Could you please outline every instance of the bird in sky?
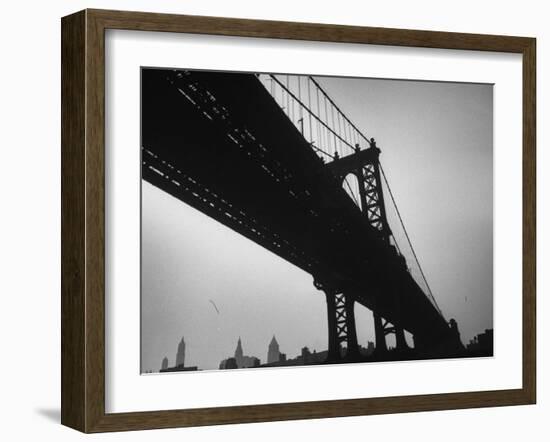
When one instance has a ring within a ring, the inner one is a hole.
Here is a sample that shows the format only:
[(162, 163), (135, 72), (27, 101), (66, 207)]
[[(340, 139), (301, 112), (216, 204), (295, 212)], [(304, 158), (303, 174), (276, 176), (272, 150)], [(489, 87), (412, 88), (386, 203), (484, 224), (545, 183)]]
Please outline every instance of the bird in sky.
[(213, 300), (210, 299), (209, 301), (213, 306), (218, 314), (220, 313), (219, 310)]

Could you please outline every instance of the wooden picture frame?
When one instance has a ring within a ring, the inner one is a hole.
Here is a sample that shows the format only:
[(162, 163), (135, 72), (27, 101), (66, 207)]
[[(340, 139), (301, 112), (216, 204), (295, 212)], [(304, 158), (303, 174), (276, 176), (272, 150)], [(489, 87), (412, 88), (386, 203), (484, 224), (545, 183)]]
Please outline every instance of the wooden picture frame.
[[(62, 424), (84, 432), (97, 432), (333, 417), (528, 404), (536, 403), (536, 316), (535, 297), (536, 275), (536, 95), (536, 42), (534, 38), (316, 24), (99, 10), (85, 10), (62, 18), (62, 316)], [(523, 56), (523, 356), (523, 385), (519, 389), (306, 402), (109, 414), (105, 412), (105, 160), (105, 29), (134, 30), (365, 44), (517, 53)]]

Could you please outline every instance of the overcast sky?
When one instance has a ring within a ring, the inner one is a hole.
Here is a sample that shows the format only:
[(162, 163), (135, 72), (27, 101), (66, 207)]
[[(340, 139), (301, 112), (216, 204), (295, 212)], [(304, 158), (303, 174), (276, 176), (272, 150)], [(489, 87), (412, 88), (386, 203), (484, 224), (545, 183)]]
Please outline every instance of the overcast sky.
[[(381, 161), (422, 267), (444, 316), (456, 319), (464, 342), (493, 325), (493, 155), (493, 90), (491, 85), (316, 77), (325, 90), (353, 122), (369, 137), (374, 137), (382, 151)], [(142, 371), (159, 369), (164, 356), (173, 366), (179, 340), (184, 336), (187, 346), (186, 365), (197, 365), (202, 369), (217, 368), (221, 360), (232, 355), (240, 335), (245, 354), (258, 357), (265, 363), (269, 342), (274, 334), (287, 357), (295, 357), (303, 346), (320, 351), (327, 348), (326, 302), (324, 294), (313, 287), (311, 276), (203, 214), (143, 181), (142, 200)], [(374, 340), (372, 313), (358, 304), (356, 313), (359, 343), (363, 345)], [(389, 222), (411, 266), (410, 253), (391, 209)]]

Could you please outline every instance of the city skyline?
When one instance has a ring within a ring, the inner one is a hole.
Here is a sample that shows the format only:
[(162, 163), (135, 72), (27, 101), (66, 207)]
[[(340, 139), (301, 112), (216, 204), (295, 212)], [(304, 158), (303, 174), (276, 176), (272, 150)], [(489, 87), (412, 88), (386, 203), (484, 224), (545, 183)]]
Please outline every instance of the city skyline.
[[(295, 364), (285, 364), (285, 362), (295, 360), (304, 354), (304, 350), (314, 352), (311, 354), (326, 354), (326, 349), (311, 349), (306, 345), (302, 347), (301, 353), (293, 357), (287, 358), (287, 354), (280, 351), (281, 350), (274, 334), (267, 347), (267, 356), (264, 361), (261, 357), (252, 355), (248, 357), (258, 359), (259, 363), (259, 367), (272, 366), (290, 366)], [(493, 329), (487, 329), (483, 332), (481, 332), (465, 343), (467, 348), (475, 352), (479, 352), (481, 347), (490, 347), (492, 353), (493, 340)], [(173, 369), (178, 367), (182, 368), (185, 367), (184, 361), (180, 364), (176, 355), (176, 366), (170, 367), (170, 359), (166, 355), (161, 362), (161, 368), (159, 371), (152, 369), (146, 369), (144, 373), (156, 373), (162, 371), (178, 371)], [(221, 360), (219, 369), (222, 369), (222, 365), (228, 360), (234, 358), (242, 357), (245, 352), (245, 345), (241, 336), (239, 336), (237, 342), (234, 356)], [(374, 342), (368, 340), (366, 348), (364, 347), (368, 354), (372, 354), (374, 350)], [(234, 367), (230, 367), (235, 369), (242, 368), (255, 368), (253, 365), (249, 367), (240, 366), (238, 364)], [(183, 335), (178, 345), (178, 354), (180, 351), (181, 342), (185, 342)], [(199, 370), (203, 370), (202, 366), (194, 367)]]

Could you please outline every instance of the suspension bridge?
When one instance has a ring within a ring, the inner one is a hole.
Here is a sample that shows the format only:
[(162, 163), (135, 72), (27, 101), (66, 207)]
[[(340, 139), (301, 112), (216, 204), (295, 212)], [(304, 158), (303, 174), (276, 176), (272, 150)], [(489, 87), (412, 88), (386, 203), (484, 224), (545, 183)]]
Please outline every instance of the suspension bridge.
[[(411, 242), (380, 161), (381, 151), (373, 138), (368, 138), (345, 114), (314, 77), (264, 74), (247, 74), (178, 70), (142, 69), (142, 176), (146, 181), (206, 214), (312, 275), (315, 287), (325, 294), (327, 306), (329, 363), (359, 359), (354, 307), (358, 303), (373, 311), (377, 355), (382, 358), (387, 352), (386, 336), (394, 334), (397, 351), (408, 349), (404, 331), (412, 333), (416, 353), (434, 356), (453, 356), (462, 350), (456, 321), (445, 319), (432, 293)], [(387, 215), (391, 209), (396, 225), (390, 226)], [(398, 244), (396, 229), (401, 232)]]

